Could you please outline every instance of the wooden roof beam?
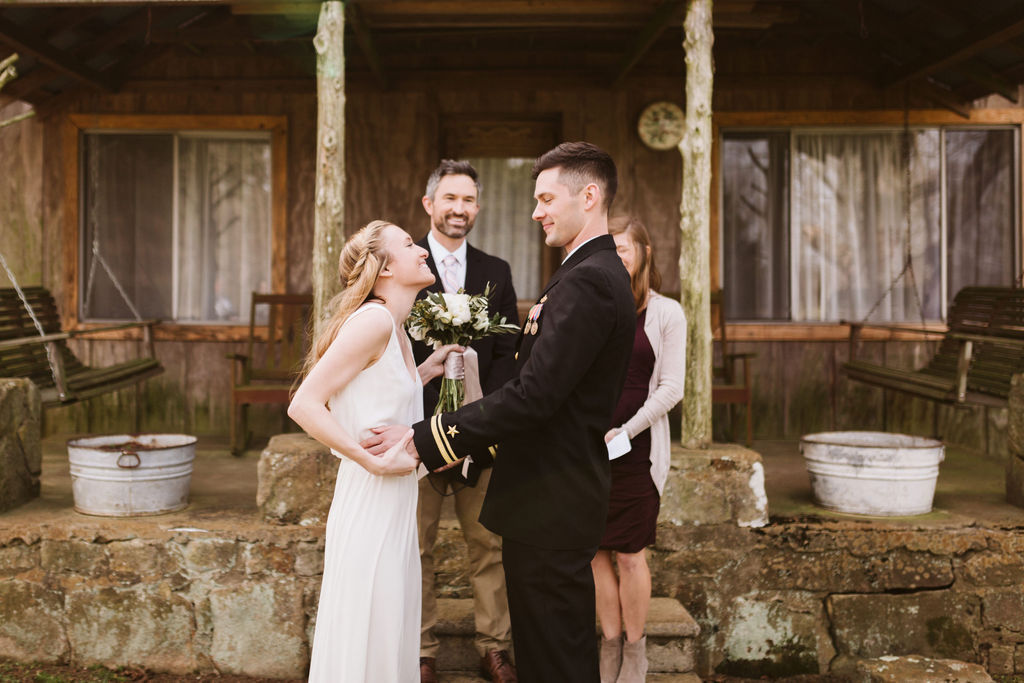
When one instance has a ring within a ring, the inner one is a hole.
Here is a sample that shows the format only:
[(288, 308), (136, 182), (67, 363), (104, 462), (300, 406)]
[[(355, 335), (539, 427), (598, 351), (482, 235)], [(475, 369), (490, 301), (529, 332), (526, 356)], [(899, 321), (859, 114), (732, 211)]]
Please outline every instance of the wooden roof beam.
[(361, 10), (356, 2), (347, 2), (346, 5), (348, 22), (352, 25), (354, 37), (360, 48), (371, 71), (382, 89), (387, 89), (389, 80), (383, 67), (370, 29)]
[(639, 62), (668, 26), (678, 20), (681, 25), (682, 0), (665, 0), (658, 7), (651, 18), (637, 35), (636, 39), (630, 49), (623, 57), (618, 66), (611, 75), (611, 86), (615, 87), (621, 83), (632, 68)]
[(60, 72), (92, 87), (109, 92), (114, 90), (113, 86), (98, 72), (78, 62), (37, 37), (20, 35), (23, 30), (12, 22), (0, 17), (0, 42), (6, 43), (17, 51), (32, 55), (42, 63)]
[(886, 85), (896, 85), (913, 79), (931, 75), (938, 71), (961, 63), (989, 48), (1009, 41), (1024, 33), (1024, 8), (1018, 6), (1014, 10), (984, 22), (970, 30), (950, 47), (944, 50), (934, 51), (918, 60), (899, 69), (886, 80)]
[[(928, 48), (916, 37), (919, 31), (911, 25), (915, 17), (910, 22), (903, 20), (879, 6), (877, 2), (872, 2), (867, 6), (875, 15), (870, 23), (869, 32), (879, 36), (890, 43), (907, 44), (922, 53), (928, 52)], [(1018, 99), (1018, 90), (1015, 84), (981, 61), (969, 60), (955, 67), (960, 74), (992, 92), (999, 94), (1015, 103)], [(883, 87), (888, 87), (887, 76), (892, 72), (889, 68), (878, 78)], [(935, 5), (923, 5), (918, 9), (937, 11)], [(926, 21), (925, 17), (917, 17), (916, 21)], [(898, 61), (897, 66), (905, 66)], [(964, 22), (962, 18), (956, 21)]]
[[(102, 52), (110, 51), (126, 42), (139, 37), (149, 25), (152, 10), (141, 9), (107, 28), (104, 32), (93, 37), (88, 40), (73, 47), (68, 54), (77, 61), (82, 62), (93, 58)], [(11, 96), (19, 99), (52, 81), (60, 75), (57, 71), (45, 65), (41, 65), (11, 85), (9, 91)], [(181, 17), (182, 13), (168, 15), (161, 13), (158, 20), (153, 22), (157, 27), (175, 17)], [(119, 81), (111, 76), (114, 72), (108, 68), (102, 72), (108, 83), (115, 84)]]
[[(920, 96), (936, 103), (963, 117), (969, 117), (969, 106), (962, 101), (952, 92), (944, 89), (924, 79), (912, 83), (913, 90)], [(803, 2), (803, 7), (814, 12), (827, 20), (836, 21), (854, 35), (860, 37), (862, 29), (860, 17), (845, 8), (838, 7), (836, 3)], [(891, 42), (908, 42), (907, 38), (887, 28), (884, 22), (882, 26), (873, 26), (868, 32)], [(869, 44), (882, 60), (896, 62), (895, 58), (891, 57), (885, 47), (876, 37), (861, 37), (865, 42)], [(887, 87), (879, 83), (879, 87)]]
[(970, 105), (964, 102), (953, 93), (938, 86), (925, 79), (921, 79), (907, 84), (911, 91), (918, 96), (931, 101), (957, 114), (965, 119), (970, 119)]
[(18, 53), (14, 53), (1, 60), (0, 61), (0, 90), (9, 82), (17, 77), (17, 71), (15, 67), (15, 63), (19, 57)]

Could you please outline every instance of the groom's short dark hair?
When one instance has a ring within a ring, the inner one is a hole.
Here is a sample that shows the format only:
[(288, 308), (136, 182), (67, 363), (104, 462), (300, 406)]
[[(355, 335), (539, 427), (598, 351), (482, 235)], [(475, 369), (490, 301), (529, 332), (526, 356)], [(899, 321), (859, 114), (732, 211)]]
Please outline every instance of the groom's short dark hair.
[(535, 181), (540, 173), (548, 169), (559, 168), (559, 181), (565, 185), (573, 192), (578, 192), (589, 183), (596, 183), (601, 188), (603, 196), (603, 206), (606, 212), (610, 210), (617, 188), (617, 170), (614, 162), (610, 155), (597, 146), (587, 142), (564, 142), (537, 158), (532, 170), (532, 177)]

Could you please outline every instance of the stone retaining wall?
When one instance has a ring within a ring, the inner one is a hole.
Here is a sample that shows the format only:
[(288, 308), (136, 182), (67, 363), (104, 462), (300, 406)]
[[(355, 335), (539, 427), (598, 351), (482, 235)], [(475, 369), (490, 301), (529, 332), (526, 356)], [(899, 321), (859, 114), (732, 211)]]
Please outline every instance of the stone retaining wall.
[(322, 569), (322, 529), (284, 528), (213, 534), (184, 530), (143, 537), (86, 536), (72, 528), (50, 529), (37, 533), (23, 530), (19, 535), (0, 539), (0, 657), (30, 661), (137, 667), (182, 674), (197, 670), (265, 677), (300, 678), (305, 674)]
[[(722, 457), (676, 452), (656, 547), (650, 551), (654, 595), (677, 598), (702, 627), (697, 649), (697, 672), (761, 676), (851, 670), (857, 658), (915, 654), (980, 663), (994, 674), (1024, 674), (1024, 528), (966, 526), (930, 518), (916, 526), (859, 521), (777, 521), (760, 527), (759, 458), (741, 449)], [(183, 673), (193, 670), (298, 679), (305, 674), (322, 570), (323, 526), (315, 523), (281, 525), (264, 522), (252, 508), (209, 510), (194, 518), (207, 531), (169, 526), (159, 520), (129, 524), (88, 517), (63, 524), (0, 528), (0, 657), (91, 665), (128, 666)], [(441, 525), (436, 551), (440, 597), (469, 597), (465, 543), (454, 521)], [(701, 503), (700, 496), (748, 497), (746, 502), (729, 508)], [(698, 518), (701, 508), (726, 516), (716, 520)], [(267, 495), (264, 502), (302, 495), (287, 495)], [(273, 514), (289, 517), (278, 504)], [(306, 513), (295, 521), (315, 519)]]
[(0, 512), (16, 507), (38, 496), (40, 491), (41, 457), (41, 400), (37, 387), (28, 379), (0, 378)]
[(1024, 534), (1021, 529), (939, 528), (895, 528), (855, 522), (774, 524), (757, 530), (723, 525), (694, 527), (659, 526), (658, 543), (651, 556), (654, 593), (679, 599), (701, 625), (698, 672), (757, 676), (850, 670), (857, 658), (917, 654), (980, 663), (994, 674), (1024, 674)]

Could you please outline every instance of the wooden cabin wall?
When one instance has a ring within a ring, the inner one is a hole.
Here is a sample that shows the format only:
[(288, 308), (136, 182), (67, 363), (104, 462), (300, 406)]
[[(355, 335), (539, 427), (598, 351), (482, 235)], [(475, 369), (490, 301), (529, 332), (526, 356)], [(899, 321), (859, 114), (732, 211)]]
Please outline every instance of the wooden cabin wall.
[(644, 107), (654, 101), (667, 99), (682, 103), (682, 92), (668, 89), (588, 90), (589, 89), (527, 89), (390, 92), (356, 92), (349, 95), (346, 109), (348, 184), (346, 199), (347, 225), (352, 229), (380, 217), (392, 219), (419, 239), (430, 227), (420, 202), (426, 180), (442, 155), (439, 132), (444, 118), (465, 115), (482, 117), (549, 115), (561, 118), (561, 137), (565, 140), (588, 140), (607, 150), (616, 161), (620, 185), (612, 209), (613, 214), (634, 213), (646, 223), (657, 245), (655, 257), (667, 291), (678, 291), (679, 208), (680, 158), (676, 150), (652, 151), (641, 144), (636, 134), (636, 120)]
[[(850, 381), (839, 370), (850, 354), (846, 339), (839, 341), (804, 340), (788, 341), (767, 340), (732, 342), (732, 351), (757, 353), (752, 361), (755, 439), (796, 439), (805, 434), (822, 431), (853, 429), (887, 430), (925, 436), (939, 435), (946, 441), (1001, 459), (1007, 453), (1005, 408), (955, 408)], [(715, 112), (768, 111), (813, 111), (869, 109), (942, 108), (912, 88), (895, 87), (881, 92), (869, 81), (860, 77), (825, 78), (809, 73), (805, 79), (798, 75), (802, 69), (817, 70), (816, 64), (833, 64), (844, 57), (820, 52), (821, 48), (794, 49), (787, 53), (789, 76), (782, 80), (770, 72), (784, 65), (760, 55), (756, 47), (746, 51), (734, 47), (716, 55), (716, 86), (714, 101)], [(934, 342), (887, 341), (862, 343), (859, 358), (915, 370), (925, 365), (934, 351)], [(715, 440), (743, 439), (743, 407), (735, 408), (735, 432), (728, 407), (715, 405), (713, 415)], [(973, 102), (975, 108), (1005, 109), (1020, 106), (998, 95)]]
[[(620, 186), (613, 214), (636, 213), (650, 228), (666, 293), (678, 293), (680, 156), (673, 150), (658, 152), (643, 147), (636, 134), (636, 119), (646, 104), (663, 99), (683, 105), (683, 84), (638, 75), (616, 90), (571, 83), (536, 82), (396, 85), (385, 91), (365, 83), (353, 85), (346, 94), (346, 226), (351, 231), (377, 216), (394, 220), (419, 238), (429, 228), (419, 203), (426, 177), (441, 156), (441, 126), (448, 116), (551, 116), (559, 118), (563, 140), (587, 139), (609, 150), (619, 166)], [(126, 114), (284, 115), (288, 120), (288, 290), (310, 290), (316, 110), (312, 84), (275, 92), (193, 91), (182, 85), (191, 77), (209, 77), (211, 55), (173, 56), (142, 68), (139, 80), (175, 79), (175, 87), (114, 94), (81, 94), (63, 99), (34, 121), (0, 134), (0, 152), (15, 148), (23, 158), (40, 160), (17, 166), (15, 176), (1, 179), (0, 243), (9, 252), (12, 241), (21, 246), (19, 225), (38, 225), (41, 238), (37, 247), (27, 247), (27, 278), (40, 280), (60, 298), (67, 284), (54, 246), (61, 243), (63, 222), (61, 122), (65, 113)], [(837, 372), (846, 352), (846, 342), (743, 341), (735, 347), (754, 352), (756, 438), (792, 438), (811, 431), (847, 427), (882, 428), (883, 402), (880, 390), (850, 384)], [(230, 369), (225, 353), (243, 350), (241, 342), (160, 341), (155, 349), (167, 372), (145, 384), (141, 397), (144, 430), (227, 434)], [(866, 108), (934, 107), (900, 88), (882, 93), (857, 78), (829, 81), (789, 76), (784, 84), (757, 71), (776, 67), (754, 50), (745, 57), (723, 55), (718, 58), (715, 106), (717, 111), (816, 110)], [(104, 432), (128, 430), (136, 413), (134, 391), (124, 391), (78, 406), (51, 410), (47, 422), (49, 432)], [(251, 55), (248, 59), (216, 58), (216, 75), (226, 78), (295, 78), (295, 65)], [(886, 405), (891, 424), (922, 435), (931, 431), (930, 406), (893, 397)], [(76, 347), (86, 362), (101, 365), (135, 354), (133, 342), (79, 342)], [(958, 413), (950, 422), (970, 442), (991, 422)], [(264, 434), (278, 431), (278, 407), (255, 411), (254, 427)], [(921, 351), (890, 342), (887, 353), (922, 361)], [(716, 434), (726, 437), (724, 412), (716, 407)], [(815, 69), (813, 55), (798, 55), (793, 59)], [(7, 207), (14, 205), (25, 218), (16, 224)]]
[[(43, 212), (48, 244), (59, 244), (64, 217), (61, 126), (67, 113), (119, 114), (283, 115), (288, 117), (287, 249), (290, 255), (287, 272), (288, 291), (310, 291), (314, 177), (316, 103), (313, 94), (275, 93), (248, 94), (240, 93), (146, 92), (82, 96), (45, 119), (45, 175)], [(137, 403), (133, 388), (98, 397), (83, 404), (51, 409), (47, 414), (47, 433), (106, 433), (132, 431), (138, 404), (142, 409), (142, 430), (227, 435), (230, 417), (231, 362), (224, 355), (247, 352), (244, 341), (157, 341), (155, 351), (166, 372), (144, 383)], [(86, 364), (102, 366), (130, 358), (141, 351), (135, 342), (95, 341), (77, 340), (73, 349)], [(283, 413), (280, 406), (254, 406), (250, 411), (250, 426), (258, 436), (282, 431)], [(61, 303), (65, 287), (72, 286), (61, 273), (47, 278), (47, 284)]]
[[(43, 164), (43, 125), (36, 119), (31, 118), (0, 128), (0, 223), (0, 252), (21, 286), (42, 285), (44, 265), (47, 261), (48, 255), (43, 248), (42, 212)], [(0, 123), (31, 110), (25, 103), (4, 101), (0, 97)], [(0, 287), (10, 287), (9, 276), (0, 269)]]
[[(439, 129), (444, 116), (462, 114), (511, 116), (549, 113), (561, 117), (564, 139), (587, 139), (607, 149), (617, 161), (621, 180), (613, 212), (635, 212), (649, 224), (658, 246), (656, 257), (668, 287), (678, 290), (679, 156), (674, 151), (655, 152), (642, 147), (635, 135), (635, 120), (641, 109), (655, 99), (677, 99), (671, 91), (598, 91), (553, 89), (535, 92), (355, 92), (347, 94), (347, 155), (346, 224), (350, 231), (379, 216), (394, 220), (418, 237), (426, 233), (429, 224), (420, 203), (426, 179), (440, 157)], [(310, 287), (314, 176), (316, 102), (312, 93), (236, 94), (171, 92), (83, 96), (45, 122), (45, 184), (43, 212), (48, 244), (58, 244), (63, 221), (60, 124), (64, 113), (139, 114), (282, 115), (288, 116), (288, 284), (290, 291), (308, 291)], [(179, 431), (198, 434), (226, 434), (229, 425), (230, 365), (224, 354), (244, 350), (242, 342), (204, 341), (159, 341), (155, 350), (167, 372), (148, 381), (141, 390), (142, 423), (144, 431)], [(113, 432), (130, 430), (136, 408), (135, 391), (127, 390), (90, 400), (87, 405), (58, 408), (48, 412), (47, 427), (49, 433)], [(85, 363), (103, 366), (137, 354), (135, 342), (77, 341), (74, 348)], [(254, 407), (251, 422), (257, 435), (280, 432), (279, 407)], [(44, 278), (60, 302), (66, 282), (62, 272)]]
[[(862, 430), (884, 430), (924, 436), (941, 436), (947, 443), (963, 446), (997, 458), (1009, 451), (1006, 436), (1007, 415), (1005, 409), (972, 407), (955, 408), (849, 380), (839, 369), (849, 358), (849, 344), (844, 341), (744, 341), (731, 344), (733, 351), (756, 353), (751, 365), (753, 380), (753, 426), (755, 439), (797, 439), (806, 434), (825, 431)], [(935, 353), (937, 341), (875, 341), (861, 343), (857, 359), (891, 366), (914, 369), (924, 366)], [(732, 415), (727, 406), (715, 405), (713, 413), (715, 439), (723, 441), (744, 439), (745, 415), (743, 406), (733, 408)]]

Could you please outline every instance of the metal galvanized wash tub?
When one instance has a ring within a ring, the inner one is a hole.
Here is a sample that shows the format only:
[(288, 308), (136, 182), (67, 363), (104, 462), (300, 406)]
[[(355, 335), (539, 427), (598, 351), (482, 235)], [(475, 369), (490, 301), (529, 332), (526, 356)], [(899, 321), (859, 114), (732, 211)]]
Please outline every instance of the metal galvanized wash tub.
[(107, 516), (155, 515), (180, 510), (187, 506), (197, 437), (181, 434), (143, 434), (139, 435), (111, 435), (73, 439), (67, 442), (75, 510), (85, 514)]
[(944, 445), (939, 441), (922, 437), (891, 433), (846, 431), (804, 435), (799, 446), (809, 473), (815, 502), (824, 507), (842, 512), (878, 516), (899, 516), (923, 514), (931, 511), (940, 461), (944, 460)]

